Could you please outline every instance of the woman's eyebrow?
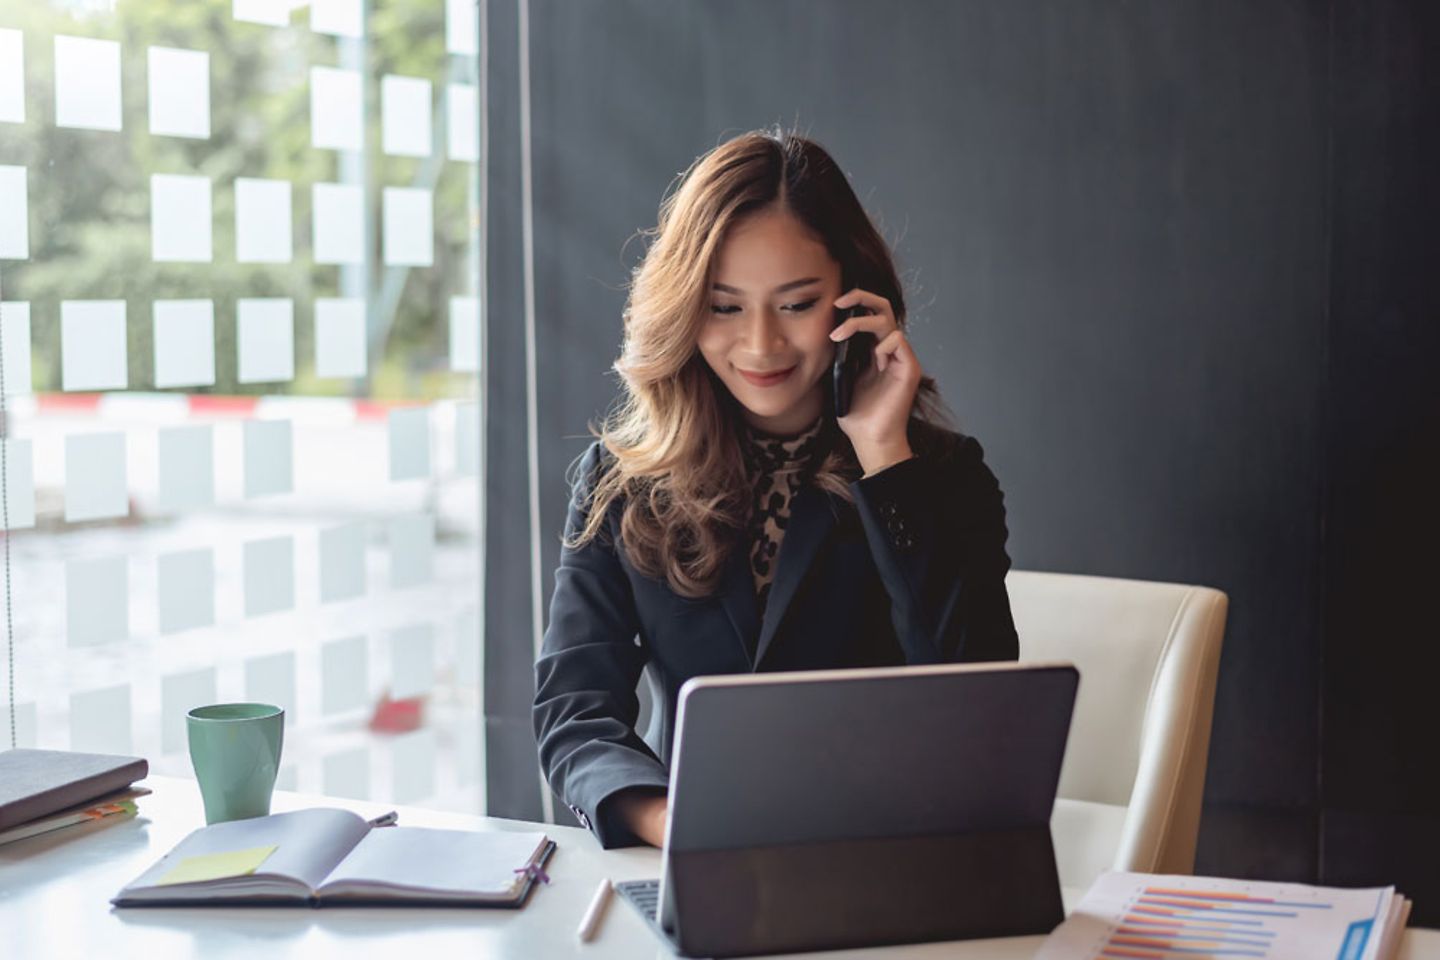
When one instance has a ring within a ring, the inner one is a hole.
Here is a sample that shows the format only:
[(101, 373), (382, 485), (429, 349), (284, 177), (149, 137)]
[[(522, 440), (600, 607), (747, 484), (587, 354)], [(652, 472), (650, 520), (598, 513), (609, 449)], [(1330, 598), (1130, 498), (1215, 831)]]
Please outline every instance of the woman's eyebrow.
[[(775, 288), (772, 293), (781, 293), (813, 283), (819, 282), (820, 278), (816, 277), (808, 277), (787, 282)], [(743, 290), (729, 285), (716, 282), (711, 286), (714, 290), (738, 295), (743, 294)]]

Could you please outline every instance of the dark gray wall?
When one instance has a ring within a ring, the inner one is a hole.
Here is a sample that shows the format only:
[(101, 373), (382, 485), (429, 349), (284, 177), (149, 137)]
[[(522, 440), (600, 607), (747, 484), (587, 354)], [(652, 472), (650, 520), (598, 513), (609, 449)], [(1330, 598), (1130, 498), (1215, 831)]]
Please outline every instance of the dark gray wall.
[(488, 117), (482, 127), (487, 149), (485, 215), (486, 221), (484, 309), (487, 320), (482, 350), (485, 403), (485, 485), (484, 682), (487, 810), (492, 815), (538, 819), (541, 815), (541, 789), (530, 718), (534, 690), (530, 568), (529, 477), (527, 450), (521, 178), (519, 86), (518, 9), (516, 3), (482, 1), (480, 7)]
[(1337, 6), (1335, 25), (1333, 267), (1325, 419), (1327, 424), (1323, 754), (1323, 868), (1326, 881), (1348, 884), (1395, 883), (1416, 898), (1418, 923), (1440, 926), (1440, 714), (1435, 703), (1440, 654), (1434, 618), (1440, 524), (1440, 273), (1436, 268), (1440, 159), (1440, 4), (1387, 1)]
[[(796, 124), (831, 149), (894, 248), (908, 287), (916, 349), (968, 431), (980, 438), (1008, 496), (1012, 557), (1018, 567), (1211, 584), (1230, 593), (1231, 614), (1218, 698), (1199, 868), (1228, 874), (1308, 879), (1320, 876), (1322, 657), (1338, 640), (1326, 630), (1324, 515), (1345, 512), (1326, 472), (1364, 458), (1339, 457), (1327, 440), (1340, 387), (1334, 354), (1380, 339), (1358, 303), (1352, 321), (1332, 320), (1333, 12), (1328, 4), (1271, 2), (819, 2), (815, 0), (712, 2), (534, 0), (531, 9), (544, 569), (548, 597), (567, 492), (565, 468), (586, 446), (585, 424), (610, 402), (626, 276), (644, 247), (634, 232), (652, 225), (663, 192), (692, 159), (728, 135), (777, 122)], [(1376, 36), (1352, 60), (1348, 82), (1369, 84), (1387, 41)], [(1347, 201), (1361, 232), (1383, 233), (1362, 192)], [(512, 432), (524, 409), (491, 415), (492, 428)], [(495, 312), (490, 325), (520, 321)]]

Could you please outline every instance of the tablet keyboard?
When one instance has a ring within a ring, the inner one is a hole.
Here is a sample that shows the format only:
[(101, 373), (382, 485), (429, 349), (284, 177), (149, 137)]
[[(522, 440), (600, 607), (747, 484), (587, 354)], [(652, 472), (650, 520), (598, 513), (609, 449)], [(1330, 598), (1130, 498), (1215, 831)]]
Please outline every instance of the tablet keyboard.
[(616, 892), (627, 901), (652, 925), (656, 923), (658, 908), (660, 880), (656, 879), (616, 882), (614, 886)]

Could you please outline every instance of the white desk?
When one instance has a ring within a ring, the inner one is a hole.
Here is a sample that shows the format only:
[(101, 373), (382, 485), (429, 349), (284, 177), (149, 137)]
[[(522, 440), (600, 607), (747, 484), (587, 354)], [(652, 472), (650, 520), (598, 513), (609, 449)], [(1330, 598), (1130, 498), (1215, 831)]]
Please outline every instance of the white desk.
[[(112, 908), (108, 899), (204, 821), (197, 788), (189, 780), (152, 777), (144, 783), (155, 791), (140, 801), (141, 815), (129, 821), (71, 828), (0, 847), (0, 922), (6, 958), (141, 957), (153, 960), (189, 957), (260, 957), (264, 960), (381, 957), (409, 960), (572, 957), (593, 960), (673, 957), (626, 904), (613, 897), (599, 937), (588, 945), (577, 942), (574, 931), (600, 878), (631, 879), (659, 876), (659, 853), (651, 848), (603, 851), (586, 830), (542, 825), (560, 845), (547, 868), (553, 883), (538, 887), (523, 910), (431, 908)], [(806, 957), (989, 960), (1030, 958), (1043, 938), (1027, 937), (802, 955)], [(468, 829), (534, 830), (535, 824), (400, 807), (400, 824)], [(343, 807), (371, 817), (387, 811), (386, 805), (280, 792), (271, 807), (275, 812), (318, 805)], [(1440, 930), (1408, 932), (1404, 960), (1440, 960)]]

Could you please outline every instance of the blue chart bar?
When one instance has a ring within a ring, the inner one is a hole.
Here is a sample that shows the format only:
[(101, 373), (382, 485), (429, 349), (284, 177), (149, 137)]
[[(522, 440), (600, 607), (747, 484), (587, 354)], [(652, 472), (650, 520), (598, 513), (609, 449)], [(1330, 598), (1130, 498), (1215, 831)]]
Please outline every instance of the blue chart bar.
[(1353, 923), (1348, 928), (1345, 940), (1338, 955), (1336, 960), (1360, 960), (1363, 953), (1373, 926), (1373, 920), (1366, 920)]

